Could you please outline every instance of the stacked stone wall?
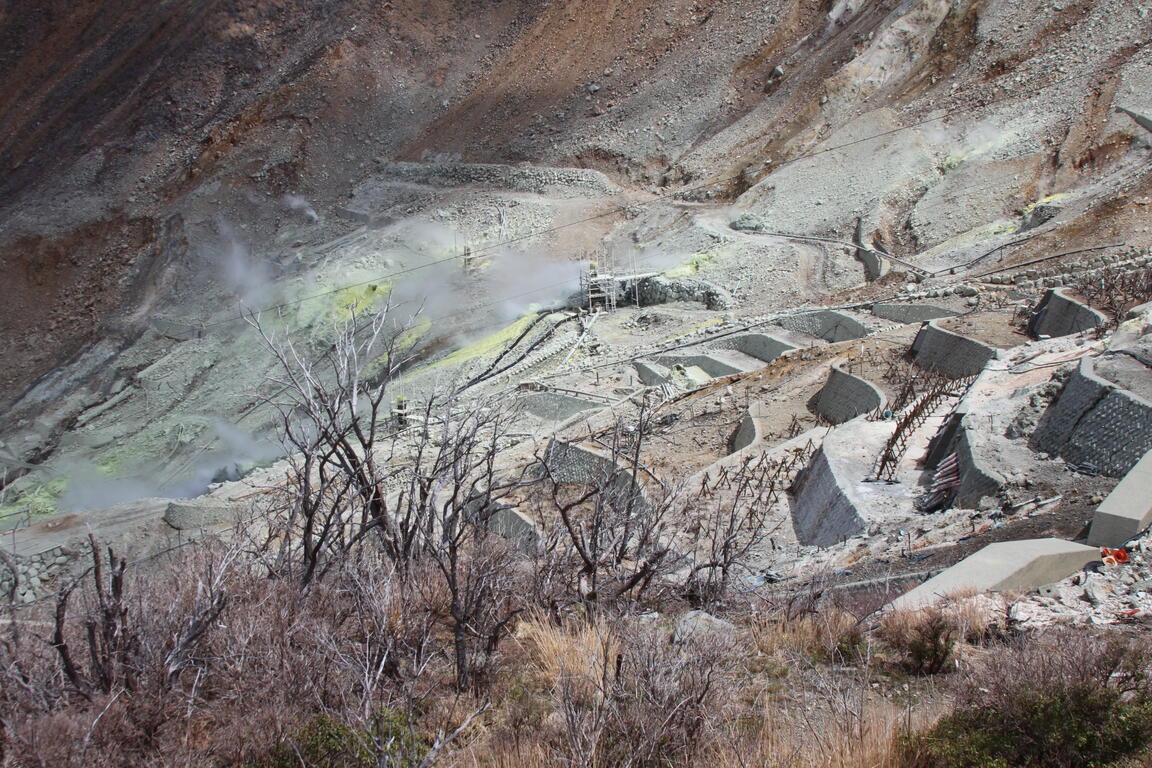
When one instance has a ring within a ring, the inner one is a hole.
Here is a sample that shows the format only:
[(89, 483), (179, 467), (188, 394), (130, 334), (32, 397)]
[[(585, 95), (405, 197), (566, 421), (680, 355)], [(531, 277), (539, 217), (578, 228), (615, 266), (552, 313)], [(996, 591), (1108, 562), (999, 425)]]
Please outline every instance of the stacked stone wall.
[(912, 345), (912, 353), (916, 364), (923, 369), (935, 371), (951, 377), (958, 377), (972, 376), (980, 373), (988, 362), (997, 356), (997, 350), (983, 343), (941, 328), (933, 321), (928, 321), (919, 331)]
[(1049, 406), (1033, 435), (1031, 443), (1033, 449), (1057, 455), (1074, 464), (1087, 465), (1096, 471), (1112, 477), (1123, 477), (1152, 446), (1152, 402), (1095, 375), (1091, 358), (1084, 358), (1069, 378), (1058, 398)]
[(940, 318), (954, 316), (959, 313), (952, 310), (927, 304), (898, 303), (874, 304), (871, 312), (876, 316), (883, 319), (906, 324), (923, 322)]

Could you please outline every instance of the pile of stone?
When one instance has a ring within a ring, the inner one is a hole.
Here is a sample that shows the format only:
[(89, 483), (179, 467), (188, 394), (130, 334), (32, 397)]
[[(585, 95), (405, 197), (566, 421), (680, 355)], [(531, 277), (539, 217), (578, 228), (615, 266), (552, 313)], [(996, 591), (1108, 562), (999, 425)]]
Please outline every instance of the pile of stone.
[(1007, 606), (1009, 618), (1021, 628), (1035, 628), (1055, 624), (1087, 625), (1092, 624), (1113, 624), (1125, 622), (1144, 622), (1152, 620), (1152, 531), (1129, 543), (1119, 557), (1111, 551), (1082, 570), (1063, 580), (1040, 588), (1037, 592), (1022, 596)]

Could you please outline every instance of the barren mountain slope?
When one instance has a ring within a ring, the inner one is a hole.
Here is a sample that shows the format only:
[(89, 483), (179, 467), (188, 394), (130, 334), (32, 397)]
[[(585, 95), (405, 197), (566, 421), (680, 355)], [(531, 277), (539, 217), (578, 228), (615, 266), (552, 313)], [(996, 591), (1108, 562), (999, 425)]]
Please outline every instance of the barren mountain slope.
[[(156, 317), (195, 329), (234, 314), (237, 299), (261, 306), (377, 276), (399, 258), (383, 250), (424, 242), (443, 249), (516, 240), (537, 263), (564, 264), (598, 251), (649, 258), (662, 269), (687, 261), (734, 298), (736, 314), (750, 315), (838, 296), (865, 283), (864, 268), (852, 257), (854, 233), (916, 269), (942, 272), (993, 253), (1006, 265), (1089, 246), (1150, 243), (1148, 133), (1119, 108), (1152, 111), (1152, 21), (1146, 4), (1124, 0), (1061, 2), (989, 0), (874, 2), (630, 2), (581, 0), (480, 2), (135, 2), (4, 5), (0, 21), (0, 201), (0, 357), (0, 404), (11, 405), (0, 429), (18, 465), (48, 458), (85, 409), (100, 408), (141, 372), (172, 356), (196, 362), (184, 395), (200, 421), (217, 395), (208, 386), (253, 351), (228, 330), (179, 343), (155, 336)], [(529, 270), (510, 269), (467, 293), (469, 303), (537, 289), (544, 279), (521, 283)], [(535, 166), (500, 172), (462, 168), (454, 162)], [(554, 167), (592, 168), (608, 177), (551, 175)], [(245, 402), (233, 392), (218, 414), (234, 420)], [(455, 277), (430, 271), (421, 289), (434, 292)], [(440, 327), (438, 343), (451, 346), (454, 328)], [(295, 319), (305, 326), (325, 315), (301, 311)], [(157, 415), (121, 419), (140, 422), (160, 429)], [(424, 162), (423, 171), (391, 160)]]

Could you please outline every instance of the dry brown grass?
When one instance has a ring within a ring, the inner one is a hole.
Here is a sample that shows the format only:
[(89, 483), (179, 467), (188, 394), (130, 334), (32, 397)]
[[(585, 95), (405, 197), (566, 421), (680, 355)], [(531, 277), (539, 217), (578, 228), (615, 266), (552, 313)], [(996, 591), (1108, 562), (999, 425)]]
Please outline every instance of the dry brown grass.
[(750, 631), (753, 644), (758, 651), (766, 656), (797, 655), (818, 661), (843, 663), (856, 661), (863, 651), (865, 638), (860, 619), (847, 612), (833, 607), (791, 618), (783, 614), (757, 615), (752, 622)]
[(878, 698), (859, 698), (856, 711), (827, 711), (814, 715), (805, 711), (787, 711), (777, 702), (768, 702), (756, 727), (729, 728), (717, 735), (708, 757), (700, 765), (755, 766), (762, 768), (900, 768), (902, 764), (902, 736), (911, 729), (917, 730), (930, 724), (935, 719), (936, 711), (926, 710), (912, 712)]
[(602, 619), (591, 623), (573, 622), (566, 626), (560, 626), (535, 614), (529, 618), (520, 622), (514, 634), (514, 639), (528, 662), (532, 673), (547, 690), (554, 690), (562, 686), (570, 686), (593, 695), (613, 673), (621, 647), (621, 641)]
[(934, 674), (951, 669), (968, 654), (971, 645), (983, 643), (1000, 628), (996, 601), (970, 591), (954, 593), (945, 597), (937, 604), (911, 609), (889, 610), (882, 614), (875, 635), (888, 650), (895, 654), (897, 662), (912, 674)]

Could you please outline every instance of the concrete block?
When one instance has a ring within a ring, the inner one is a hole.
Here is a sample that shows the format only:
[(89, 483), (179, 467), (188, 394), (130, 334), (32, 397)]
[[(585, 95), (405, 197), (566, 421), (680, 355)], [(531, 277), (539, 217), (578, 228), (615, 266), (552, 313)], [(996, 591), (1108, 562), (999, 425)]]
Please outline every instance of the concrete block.
[(1135, 465), (1099, 506), (1094, 516), (1087, 540), (1090, 545), (1118, 547), (1135, 537), (1152, 523), (1152, 451), (1148, 451)]
[(1099, 550), (1094, 547), (1058, 539), (1046, 538), (992, 543), (888, 604), (891, 609), (911, 609), (927, 606), (946, 596), (960, 592), (979, 592), (1013, 590), (1027, 591), (1066, 578), (1099, 557)]
[(187, 500), (176, 500), (169, 503), (162, 519), (169, 525), (178, 530), (197, 530), (233, 522), (237, 515), (238, 510), (234, 505), (212, 500), (191, 499)]

